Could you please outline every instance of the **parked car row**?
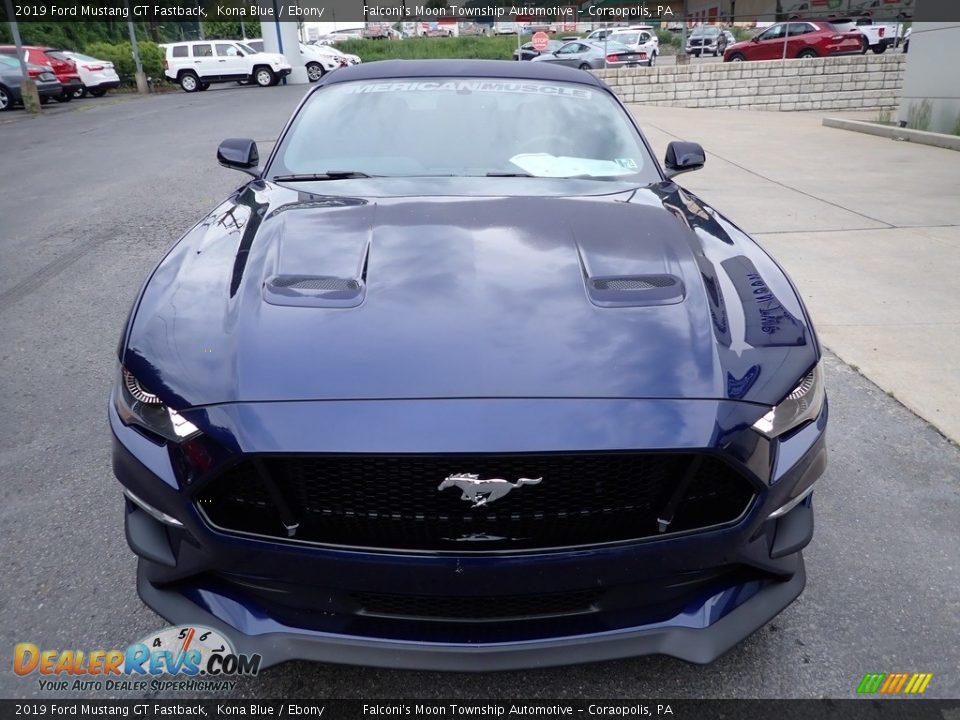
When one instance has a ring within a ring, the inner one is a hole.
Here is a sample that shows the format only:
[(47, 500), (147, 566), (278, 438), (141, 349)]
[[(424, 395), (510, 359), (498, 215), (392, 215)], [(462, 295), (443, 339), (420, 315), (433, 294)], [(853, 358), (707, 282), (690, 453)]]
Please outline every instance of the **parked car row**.
[[(205, 91), (213, 83), (237, 82), (242, 84), (255, 83), (262, 87), (275, 85), (293, 70), (284, 54), (266, 52), (263, 39), (240, 40), (212, 40), (179, 42), (161, 45), (165, 51), (164, 74), (167, 79), (179, 84), (185, 92)], [(361, 62), (359, 57), (342, 52), (331, 46), (320, 44), (309, 45), (301, 43), (299, 49), (310, 81), (314, 82), (333, 70)]]
[[(75, 98), (90, 94), (99, 98), (109, 90), (120, 86), (120, 80), (112, 63), (67, 50), (40, 46), (23, 46), (23, 55), (26, 62), (28, 75), (36, 82), (42, 103), (54, 99), (61, 102), (68, 102)], [(11, 109), (15, 103), (22, 103), (21, 87), (23, 76), (16, 47), (12, 45), (0, 45), (0, 57), (3, 61), (0, 83), (0, 110)]]
[(574, 37), (565, 38), (566, 42), (551, 40), (543, 51), (537, 51), (532, 42), (526, 43), (513, 53), (514, 60), (530, 60), (546, 62), (584, 69), (599, 69), (607, 67), (625, 67), (641, 65), (654, 66), (660, 46), (653, 26), (641, 25), (622, 28), (609, 28), (592, 32), (584, 38)]

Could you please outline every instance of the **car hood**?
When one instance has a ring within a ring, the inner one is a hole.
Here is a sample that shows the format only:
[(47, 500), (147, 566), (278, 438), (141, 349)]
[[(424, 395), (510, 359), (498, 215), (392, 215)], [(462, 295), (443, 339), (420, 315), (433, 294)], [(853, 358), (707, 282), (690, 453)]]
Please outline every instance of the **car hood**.
[(741, 231), (673, 183), (596, 197), (462, 196), (377, 197), (311, 194), (256, 181), (216, 209), (173, 248), (146, 284), (127, 334), (122, 360), (144, 385), (174, 407), (245, 401), (412, 398), (656, 398), (739, 399), (771, 405), (783, 398), (816, 360), (818, 351), (800, 301), (780, 268)]

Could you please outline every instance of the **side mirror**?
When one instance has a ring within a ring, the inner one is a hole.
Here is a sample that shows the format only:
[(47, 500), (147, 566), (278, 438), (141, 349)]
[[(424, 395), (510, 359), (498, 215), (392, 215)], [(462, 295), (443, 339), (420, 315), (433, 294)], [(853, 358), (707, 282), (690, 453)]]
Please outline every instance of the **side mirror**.
[(219, 164), (225, 167), (242, 171), (256, 177), (260, 174), (258, 149), (255, 140), (244, 138), (229, 138), (222, 141), (218, 148), (217, 157)]
[(700, 169), (705, 163), (705, 152), (700, 144), (682, 141), (673, 141), (668, 144), (665, 157), (666, 177), (669, 179), (679, 174)]

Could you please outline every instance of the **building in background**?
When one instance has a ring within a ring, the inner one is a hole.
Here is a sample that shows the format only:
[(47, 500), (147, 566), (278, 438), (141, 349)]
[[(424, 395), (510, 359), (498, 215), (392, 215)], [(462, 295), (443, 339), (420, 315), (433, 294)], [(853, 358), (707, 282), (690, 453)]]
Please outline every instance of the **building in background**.
[(956, 52), (960, 44), (960, 22), (917, 22), (912, 25), (901, 100), (897, 119), (901, 124), (915, 129), (935, 132), (960, 134), (960, 64), (956, 59)]

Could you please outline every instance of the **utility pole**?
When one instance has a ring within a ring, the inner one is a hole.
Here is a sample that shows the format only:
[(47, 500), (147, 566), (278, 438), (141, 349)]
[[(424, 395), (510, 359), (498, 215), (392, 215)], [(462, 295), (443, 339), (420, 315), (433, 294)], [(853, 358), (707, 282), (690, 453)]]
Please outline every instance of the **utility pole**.
[[(5, 7), (20, 64), (22, 74), (21, 87), (21, 96), (24, 107), (27, 111), (36, 114), (41, 113), (41, 105), (35, 81), (29, 75), (24, 55), (21, 38), (12, 5), (11, 0), (5, 0)], [(13, 99), (11, 95), (8, 100), (12, 105)]]
[[(143, 70), (134, 25), (132, 20), (128, 20), (128, 28), (133, 56), (135, 64), (135, 75), (138, 92), (142, 95), (149, 94), (149, 88), (146, 76)], [(125, 0), (128, 19), (131, 15), (129, 5), (129, 0)]]
[(675, 63), (678, 65), (686, 65), (690, 63), (690, 56), (686, 54), (687, 36), (687, 26), (686, 3), (684, 6), (684, 15), (682, 16), (681, 29), (681, 44), (680, 51), (676, 54)]

